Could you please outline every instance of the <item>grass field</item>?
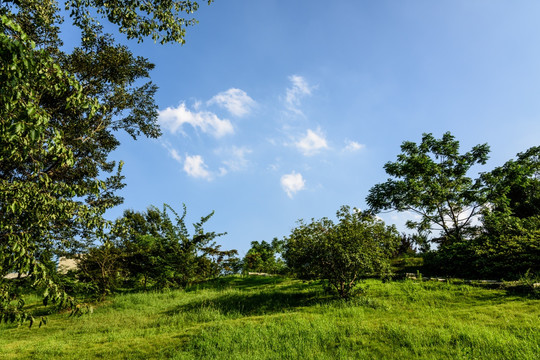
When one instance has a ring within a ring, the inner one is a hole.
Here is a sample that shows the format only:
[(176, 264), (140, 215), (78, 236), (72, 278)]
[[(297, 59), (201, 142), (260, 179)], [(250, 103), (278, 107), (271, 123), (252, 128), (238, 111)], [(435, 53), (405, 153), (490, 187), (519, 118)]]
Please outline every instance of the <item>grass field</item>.
[(402, 281), (384, 283), (371, 279), (364, 284), (367, 288), (365, 294), (348, 301), (335, 300), (324, 294), (321, 285), (274, 277), (228, 277), (182, 291), (125, 294), (116, 296), (105, 303), (96, 306), (92, 314), (71, 318), (66, 314), (50, 315), (47, 326), (31, 328), (0, 324), (0, 359), (147, 359), (162, 358), (185, 359), (514, 359), (519, 360), (540, 359), (540, 300), (508, 294), (503, 290), (483, 288), (460, 284)]

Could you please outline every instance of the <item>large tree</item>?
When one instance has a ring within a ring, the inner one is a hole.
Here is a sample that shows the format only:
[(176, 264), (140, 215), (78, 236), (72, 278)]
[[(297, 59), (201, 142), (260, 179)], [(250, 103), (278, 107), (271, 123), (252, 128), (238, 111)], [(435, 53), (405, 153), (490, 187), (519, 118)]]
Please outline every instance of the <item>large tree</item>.
[(530, 148), (526, 152), (518, 153), (516, 160), (510, 160), (502, 166), (496, 168), (490, 172), (483, 174), (483, 180), (486, 186), (488, 199), (491, 204), (489, 211), (491, 212), (504, 213), (522, 219), (540, 215), (540, 146)]
[(69, 0), (64, 3), (74, 24), (81, 32), (81, 44), (69, 53), (63, 52), (59, 26), (63, 20), (55, 0), (14, 0), (1, 2), (0, 11), (0, 223), (0, 320), (26, 319), (27, 315), (22, 311), (23, 301), (13, 306), (13, 284), (4, 281), (3, 274), (10, 271), (26, 273), (38, 284), (44, 284), (46, 297), (62, 302), (68, 299), (54, 284), (44, 263), (52, 252), (64, 251), (78, 246), (78, 240), (99, 237), (105, 225), (102, 215), (105, 210), (121, 202), (115, 191), (123, 186), (120, 167), (107, 157), (119, 144), (115, 131), (123, 129), (135, 138), (140, 135), (156, 137), (160, 134), (156, 121), (158, 112), (154, 100), (156, 88), (148, 79), (152, 64), (146, 59), (134, 56), (127, 47), (116, 44), (112, 36), (103, 33), (97, 19), (104, 18), (118, 26), (120, 32), (140, 41), (147, 37), (160, 42), (184, 42), (185, 27), (194, 24), (196, 20), (183, 18), (182, 13), (191, 13), (199, 8), (195, 1), (173, 1), (141, 2), (133, 0)]
[(416, 228), (422, 233), (438, 231), (441, 235), (433, 240), (443, 245), (458, 242), (472, 235), (474, 231), (473, 221), (481, 212), (486, 201), (481, 178), (473, 179), (467, 175), (469, 171), (475, 164), (485, 164), (488, 158), (489, 146), (485, 144), (475, 146), (469, 151), (463, 154), (459, 153), (459, 143), (451, 133), (446, 132), (441, 139), (437, 139), (431, 134), (423, 134), (420, 145), (406, 140), (401, 146), (402, 153), (398, 155), (397, 161), (385, 163), (384, 169), (392, 178), (371, 188), (366, 200), (372, 211), (376, 213), (387, 210), (407, 211), (420, 216), (420, 221), (407, 221), (408, 228)]
[(52, 115), (50, 110), (42, 104), (42, 99), (53, 98), (61, 99), (63, 111), (69, 112), (73, 109), (84, 109), (90, 112), (95, 111), (97, 105), (84, 96), (82, 88), (73, 76), (68, 75), (48, 54), (37, 50), (18, 24), (3, 14), (0, 36), (0, 116), (1, 120), (0, 137), (0, 320), (24, 320), (28, 315), (21, 311), (24, 303), (21, 299), (16, 305), (11, 300), (16, 292), (12, 283), (5, 281), (3, 277), (7, 272), (14, 271), (31, 274), (37, 284), (44, 283), (54, 299), (61, 302), (66, 299), (52, 283), (44, 262), (57, 235), (68, 230), (70, 225), (83, 224), (90, 226), (97, 226), (96, 215), (100, 211), (73, 199), (80, 196), (99, 194), (98, 184), (70, 183), (52, 180), (56, 173), (75, 165), (75, 156), (64, 140), (62, 130), (50, 126)]
[(510, 160), (503, 165), (481, 175), (487, 203), (483, 210), (481, 218), (482, 228), (475, 238), (445, 246), (436, 252), (429, 253), (424, 259), (424, 269), (436, 274), (469, 278), (518, 279), (528, 272), (533, 276), (540, 274), (540, 158), (540, 147), (534, 147), (518, 154), (516, 159)]
[(502, 166), (498, 167), (482, 176), (490, 205), (485, 208), (482, 219), (484, 227), (482, 235), (476, 240), (473, 263), (480, 275), (507, 279), (520, 277), (528, 271), (536, 275), (540, 275), (540, 146), (536, 146), (518, 154), (516, 160), (510, 160)]

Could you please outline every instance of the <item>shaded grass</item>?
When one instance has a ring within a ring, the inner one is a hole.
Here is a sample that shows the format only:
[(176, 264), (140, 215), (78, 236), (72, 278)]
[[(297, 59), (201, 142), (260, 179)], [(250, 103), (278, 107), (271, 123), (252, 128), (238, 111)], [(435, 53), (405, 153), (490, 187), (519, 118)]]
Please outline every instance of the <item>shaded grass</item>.
[(319, 283), (304, 283), (283, 278), (259, 277), (227, 277), (181, 291), (124, 294), (96, 307), (94, 313), (78, 318), (69, 318), (64, 314), (51, 316), (48, 325), (39, 329), (16, 328), (12, 325), (0, 325), (0, 358), (13, 359), (39, 358), (44, 359), (93, 359), (97, 358), (142, 359), (164, 358), (183, 359), (346, 359), (352, 358), (369, 359), (540, 359), (540, 300), (510, 295), (503, 290), (478, 288), (463, 284), (421, 283), (409, 281), (385, 283), (374, 280), (366, 281), (366, 294), (347, 301), (328, 298)]

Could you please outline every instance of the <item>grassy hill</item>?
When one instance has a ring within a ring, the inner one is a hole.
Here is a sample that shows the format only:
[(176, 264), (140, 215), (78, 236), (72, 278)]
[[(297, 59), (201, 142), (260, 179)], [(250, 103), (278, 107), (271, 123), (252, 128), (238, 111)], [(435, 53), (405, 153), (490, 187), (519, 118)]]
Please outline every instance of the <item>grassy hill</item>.
[[(308, 283), (277, 277), (227, 277), (181, 291), (125, 294), (116, 296), (105, 303), (96, 306), (93, 313), (72, 319), (66, 314), (51, 315), (46, 326), (39, 328), (17, 327), (13, 325), (0, 324), (0, 359), (147, 359), (162, 358), (185, 359), (517, 359), (540, 359), (540, 300), (509, 294), (504, 290), (480, 288), (462, 284), (405, 281), (385, 283), (375, 280), (366, 281), (366, 292), (350, 301), (337, 300), (326, 296), (319, 283)], [(38, 312), (44, 310), (36, 306)]]

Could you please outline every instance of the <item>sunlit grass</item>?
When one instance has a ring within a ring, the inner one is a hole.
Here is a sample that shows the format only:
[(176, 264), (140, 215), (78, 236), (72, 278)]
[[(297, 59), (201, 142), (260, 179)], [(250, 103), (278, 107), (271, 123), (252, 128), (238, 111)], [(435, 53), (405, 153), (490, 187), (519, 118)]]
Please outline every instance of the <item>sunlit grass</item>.
[(333, 299), (324, 293), (320, 284), (270, 277), (228, 277), (182, 291), (139, 293), (119, 295), (96, 307), (92, 314), (70, 319), (67, 314), (51, 315), (46, 327), (29, 329), (5, 324), (0, 326), (0, 358), (13, 359), (38, 358), (43, 359), (83, 359), (106, 358), (144, 359), (161, 358), (192, 359), (400, 359), (540, 359), (540, 300), (510, 295), (503, 290), (487, 289), (465, 285), (408, 281), (384, 283), (374, 280), (366, 281), (364, 295), (345, 301)]

